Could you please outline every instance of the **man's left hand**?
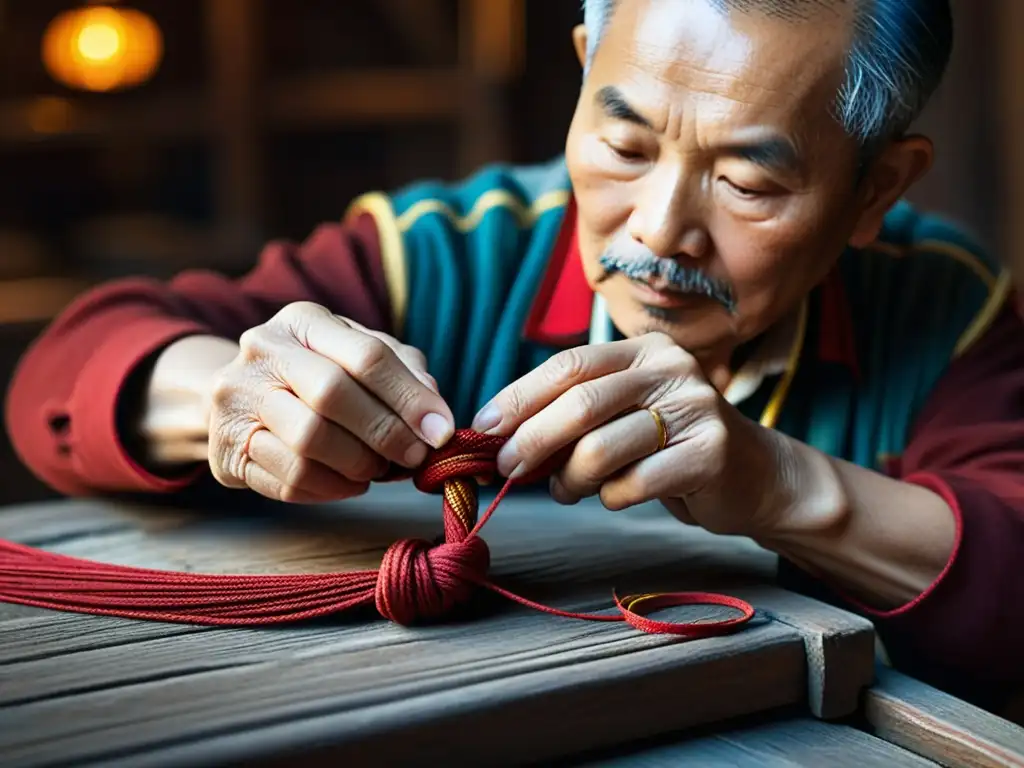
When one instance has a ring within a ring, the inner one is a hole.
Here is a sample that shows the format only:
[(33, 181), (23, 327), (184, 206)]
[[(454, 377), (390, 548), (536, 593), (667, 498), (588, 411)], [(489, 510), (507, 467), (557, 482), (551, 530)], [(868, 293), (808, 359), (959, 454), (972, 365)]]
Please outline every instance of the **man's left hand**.
[[(827, 469), (814, 456), (781, 434), (749, 420), (725, 400), (707, 380), (696, 360), (666, 335), (654, 332), (637, 338), (562, 351), (499, 393), (478, 415), (473, 428), (491, 434), (512, 436), (497, 458), (501, 474), (515, 478), (532, 471), (562, 449), (571, 450), (568, 460), (551, 478), (551, 495), (565, 505), (597, 494), (607, 509), (618, 510), (658, 499), (678, 518), (716, 533), (755, 536), (785, 525), (786, 517), (801, 513), (800, 501), (811, 495), (819, 501), (835, 485), (821, 480)], [(658, 421), (648, 409), (657, 410), (668, 434), (663, 449)]]

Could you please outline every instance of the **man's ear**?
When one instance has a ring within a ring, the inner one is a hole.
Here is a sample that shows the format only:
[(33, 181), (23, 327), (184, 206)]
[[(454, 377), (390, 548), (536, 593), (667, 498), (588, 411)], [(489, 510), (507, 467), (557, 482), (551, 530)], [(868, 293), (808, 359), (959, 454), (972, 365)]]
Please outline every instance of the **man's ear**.
[(578, 24), (573, 29), (572, 34), (574, 47), (581, 67), (585, 69), (587, 53), (587, 33), (585, 24)]
[(864, 248), (876, 240), (881, 230), (886, 213), (907, 191), (914, 184), (930, 170), (934, 159), (934, 146), (929, 138), (915, 135), (894, 141), (873, 160), (861, 183), (861, 192), (858, 198), (862, 210), (849, 244), (856, 248)]

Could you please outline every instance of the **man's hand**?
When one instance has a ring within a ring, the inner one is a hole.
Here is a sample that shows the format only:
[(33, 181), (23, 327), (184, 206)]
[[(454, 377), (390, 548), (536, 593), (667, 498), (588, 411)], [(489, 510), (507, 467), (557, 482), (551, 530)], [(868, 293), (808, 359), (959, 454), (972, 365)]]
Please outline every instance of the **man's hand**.
[(251, 489), (267, 497), (290, 502), (308, 503), (346, 498), (365, 493), (370, 481), (382, 475), (390, 461), (412, 469), (425, 459), (430, 446), (441, 447), (454, 431), (454, 418), (428, 372), (423, 353), (311, 303), (295, 303), (283, 309), (267, 323), (245, 332), (240, 341), (240, 353), (219, 374), (210, 405), (208, 458), (214, 477), (225, 486)]
[[(557, 501), (571, 504), (584, 497), (599, 495), (604, 506), (615, 511), (658, 498), (681, 520), (721, 534), (753, 535), (786, 524), (788, 518), (840, 507), (838, 484), (832, 483), (828, 463), (782, 435), (746, 419), (708, 383), (695, 359), (663, 334), (653, 333), (638, 338), (563, 351), (498, 394), (477, 416), (474, 429), (512, 437), (499, 455), (499, 471), (516, 477), (534, 469), (559, 450), (574, 444), (568, 463), (551, 478), (552, 494)], [(657, 409), (667, 429), (667, 445), (659, 451), (659, 425), (648, 409)]]

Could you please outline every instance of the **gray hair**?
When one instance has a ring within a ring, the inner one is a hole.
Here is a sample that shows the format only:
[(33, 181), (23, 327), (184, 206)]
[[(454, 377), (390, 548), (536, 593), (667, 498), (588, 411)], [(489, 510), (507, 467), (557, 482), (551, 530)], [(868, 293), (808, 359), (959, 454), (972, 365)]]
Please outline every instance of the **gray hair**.
[[(948, 0), (854, 0), (858, 3), (853, 43), (847, 55), (845, 78), (836, 97), (834, 108), (836, 118), (848, 133), (867, 148), (903, 134), (921, 113), (941, 81), (951, 54), (953, 33), (953, 22)], [(717, 6), (745, 11), (761, 10), (779, 18), (806, 18), (808, 6), (825, 4), (828, 0), (709, 0)], [(588, 37), (587, 70), (619, 0), (583, 0), (584, 18)]]

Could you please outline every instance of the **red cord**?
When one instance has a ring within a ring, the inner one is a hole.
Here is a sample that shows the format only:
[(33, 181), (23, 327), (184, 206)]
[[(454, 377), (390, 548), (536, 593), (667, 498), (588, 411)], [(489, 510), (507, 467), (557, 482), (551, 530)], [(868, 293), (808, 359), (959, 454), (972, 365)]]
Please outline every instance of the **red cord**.
[[(445, 542), (436, 546), (422, 539), (406, 539), (393, 544), (384, 555), (379, 570), (307, 575), (222, 575), (182, 573), (96, 563), (0, 540), (0, 601), (64, 611), (171, 622), (240, 626), (301, 621), (373, 604), (383, 617), (404, 625), (443, 617), (456, 606), (467, 601), (478, 587), (484, 587), (531, 608), (562, 617), (602, 621), (625, 621), (644, 632), (702, 637), (730, 632), (752, 619), (755, 610), (743, 600), (704, 591), (615, 597), (618, 614), (573, 613), (545, 606), (509, 592), (488, 580), (489, 548), (478, 534), (514, 483), (508, 480), (477, 522), (477, 479), (491, 480), (496, 474), (496, 456), (505, 440), (460, 429), (446, 447), (436, 452), (412, 478), (417, 488), (425, 493), (442, 493)], [(735, 609), (740, 615), (717, 621), (673, 623), (653, 620), (638, 612), (691, 604), (713, 604)], [(528, 482), (551, 470), (546, 466), (521, 481)], [(395, 471), (389, 479), (403, 477)]]

